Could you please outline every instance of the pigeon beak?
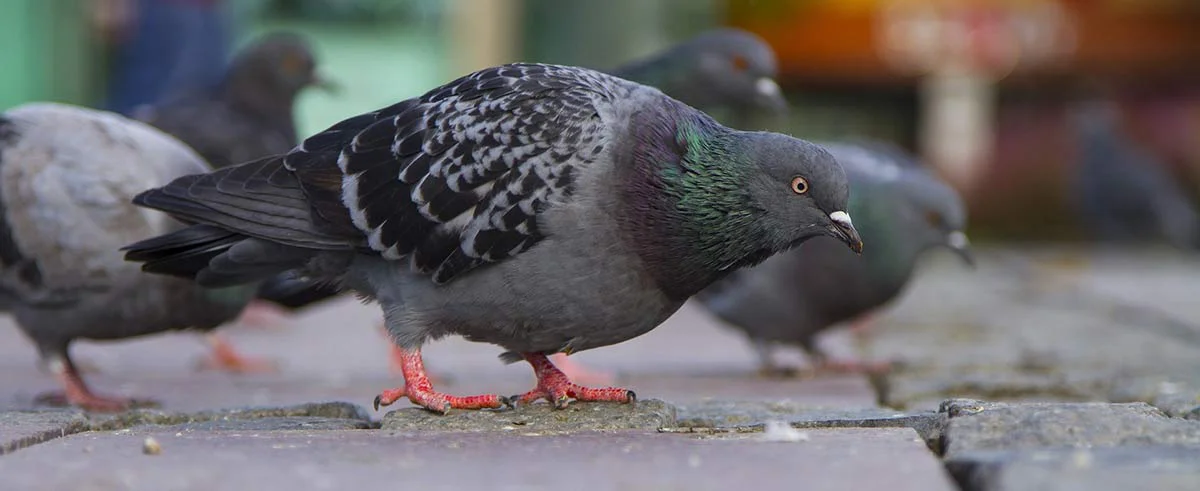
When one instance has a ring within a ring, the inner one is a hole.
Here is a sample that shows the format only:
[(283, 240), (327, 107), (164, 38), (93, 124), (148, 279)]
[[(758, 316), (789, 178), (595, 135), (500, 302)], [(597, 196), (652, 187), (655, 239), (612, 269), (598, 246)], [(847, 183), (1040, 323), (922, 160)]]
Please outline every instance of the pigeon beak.
[(788, 103), (784, 97), (780, 86), (771, 77), (761, 77), (755, 83), (755, 89), (761, 104), (778, 114), (786, 114), (789, 109)]
[(336, 95), (340, 93), (342, 89), (340, 84), (317, 73), (313, 73), (309, 82), (309, 85), (332, 95)]
[(844, 242), (856, 253), (861, 254), (863, 249), (863, 243), (859, 234), (853, 226), (850, 215), (843, 211), (836, 211), (828, 215), (833, 224), (828, 228), (832, 234)]
[(970, 242), (967, 236), (964, 232), (956, 230), (947, 235), (945, 245), (954, 252), (972, 269), (976, 268), (976, 262), (970, 246)]

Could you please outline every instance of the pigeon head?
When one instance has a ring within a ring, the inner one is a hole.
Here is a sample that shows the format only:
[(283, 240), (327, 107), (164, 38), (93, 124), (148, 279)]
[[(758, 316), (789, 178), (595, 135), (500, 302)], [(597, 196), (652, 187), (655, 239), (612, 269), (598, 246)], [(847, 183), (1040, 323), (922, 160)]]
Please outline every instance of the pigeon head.
[(918, 237), (921, 248), (945, 247), (959, 255), (967, 265), (974, 266), (974, 259), (965, 230), (967, 219), (967, 211), (959, 194), (949, 186), (932, 175), (923, 171), (906, 179), (902, 188), (908, 205), (900, 210), (904, 215), (905, 228)]
[(816, 236), (832, 236), (860, 253), (863, 245), (847, 211), (849, 188), (846, 175), (832, 155), (815, 144), (775, 133), (733, 131), (696, 112), (699, 116), (681, 121), (672, 128), (648, 124), (638, 135), (636, 172), (642, 176), (628, 180), (624, 203), (631, 208), (629, 226), (634, 243), (661, 287), (671, 296), (686, 298), (737, 268), (751, 266)]
[(690, 55), (694, 76), (699, 84), (707, 87), (722, 102), (735, 107), (755, 107), (781, 113), (787, 110), (787, 103), (775, 79), (778, 69), (775, 53), (766, 42), (754, 34), (736, 29), (720, 29), (700, 35), (685, 44), (685, 51)]
[(777, 73), (777, 64), (774, 52), (762, 39), (746, 31), (728, 28), (709, 31), (654, 56), (619, 67), (613, 71), (614, 75), (658, 88), (671, 97), (690, 105), (707, 110), (725, 108), (740, 111), (751, 109), (765, 110), (779, 114), (786, 112), (788, 107), (779, 86), (774, 79)]
[(746, 206), (760, 210), (759, 223), (760, 232), (775, 251), (786, 250), (812, 237), (827, 235), (843, 241), (855, 252), (861, 252), (863, 245), (848, 213), (849, 184), (843, 169), (830, 153), (818, 145), (777, 133), (758, 132), (745, 134), (743, 143), (746, 162), (742, 164), (750, 168), (745, 184)]
[(276, 101), (290, 105), (301, 90), (311, 86), (331, 91), (337, 89), (333, 84), (321, 78), (317, 73), (315, 56), (308, 42), (302, 37), (293, 33), (279, 32), (266, 35), (254, 41), (240, 52), (231, 63), (225, 83), (225, 89), (256, 105), (261, 104), (265, 101)]

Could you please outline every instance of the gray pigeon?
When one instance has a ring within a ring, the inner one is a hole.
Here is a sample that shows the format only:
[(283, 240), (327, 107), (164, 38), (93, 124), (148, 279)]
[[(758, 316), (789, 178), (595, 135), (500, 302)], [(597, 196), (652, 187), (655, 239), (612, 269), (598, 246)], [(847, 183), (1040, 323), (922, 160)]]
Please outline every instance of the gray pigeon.
[(844, 172), (831, 155), (817, 145), (779, 134), (735, 131), (653, 89), (587, 69), (539, 64), (512, 64), (481, 70), (384, 109), (348, 119), (308, 139), (288, 155), (180, 179), (137, 196), (135, 202), (195, 224), (190, 229), (130, 245), (126, 259), (143, 262), (146, 271), (190, 277), (211, 287), (234, 285), (298, 268), (311, 278), (335, 280), (382, 305), (386, 326), (404, 354), (404, 387), (382, 392), (375, 407), (404, 398), (431, 410), (501, 407), (515, 401), (495, 395), (455, 397), (436, 392), (426, 376), (420, 349), (425, 342), (452, 334), (504, 347), (504, 361), (527, 360), (533, 367), (539, 385), (516, 400), (527, 403), (544, 397), (561, 408), (570, 400), (633, 401), (633, 392), (619, 388), (594, 389), (574, 384), (548, 360), (547, 354), (581, 351), (622, 342), (650, 331), (711, 281), (817, 236), (835, 236), (858, 251), (862, 245), (845, 209), (848, 187)]
[(777, 61), (773, 50), (758, 36), (740, 29), (724, 28), (707, 32), (656, 55), (621, 66), (609, 72), (619, 77), (658, 88), (675, 99), (703, 110), (725, 108), (741, 112), (754, 109), (778, 113), (786, 111), (788, 106), (780, 88), (774, 79), (777, 74)]
[(1076, 203), (1086, 230), (1097, 240), (1112, 242), (1139, 242), (1162, 241), (1184, 250), (1193, 250), (1200, 246), (1200, 215), (1179, 185), (1169, 174), (1165, 165), (1121, 132), (1119, 110), (1113, 102), (1092, 100), (1078, 106), (1074, 111), (1080, 157), (1075, 183)]
[(273, 33), (256, 40), (241, 51), (231, 62), (223, 79), (217, 86), (171, 95), (160, 103), (135, 110), (135, 117), (174, 136), (190, 146), (216, 168), (242, 163), (268, 156), (286, 153), (298, 143), (293, 112), (294, 103), (300, 92), (308, 86), (329, 87), (316, 73), (314, 55), (308, 43), (300, 36), (288, 33)]
[[(310, 86), (332, 90), (333, 85), (317, 76), (313, 51), (303, 37), (288, 33), (273, 33), (256, 40), (241, 51), (231, 64), (219, 86), (173, 96), (159, 105), (140, 109), (137, 113), (138, 118), (178, 138), (192, 147), (214, 166), (219, 168), (288, 152), (298, 143), (293, 112), (294, 101), (302, 90)], [(264, 282), (257, 297), (291, 309), (297, 309), (336, 295), (339, 290), (329, 285), (307, 282), (287, 275)], [(263, 304), (255, 303), (254, 307), (261, 308)]]
[(59, 104), (37, 103), (17, 107), (0, 115), (0, 272), (4, 310), (13, 314), (19, 327), (36, 345), (44, 361), (65, 387), (65, 401), (90, 410), (121, 410), (129, 401), (98, 396), (87, 389), (67, 351), (74, 339), (118, 339), (174, 329), (193, 328), (209, 330), (237, 316), (254, 291), (247, 287), (208, 290), (181, 279), (147, 274), (122, 259), (120, 247), (133, 241), (183, 228), (163, 213), (137, 208), (130, 201), (138, 192), (181, 176), (211, 170), (198, 155), (178, 141), (150, 127), (115, 114)]
[(865, 241), (872, 245), (859, 256), (848, 252), (836, 242), (822, 239), (813, 240), (792, 251), (769, 258), (757, 267), (740, 270), (701, 292), (697, 298), (710, 312), (748, 335), (760, 356), (764, 374), (781, 372), (772, 359), (772, 348), (777, 342), (801, 346), (818, 369), (840, 368), (861, 371), (854, 363), (833, 364), (814, 342), (818, 333), (836, 324), (859, 318), (885, 305), (898, 296), (909, 281), (920, 256), (934, 247), (947, 246), (972, 263), (964, 230), (966, 219), (965, 207), (956, 192), (895, 147), (874, 145), (823, 144), (843, 165), (852, 188), (849, 209)]

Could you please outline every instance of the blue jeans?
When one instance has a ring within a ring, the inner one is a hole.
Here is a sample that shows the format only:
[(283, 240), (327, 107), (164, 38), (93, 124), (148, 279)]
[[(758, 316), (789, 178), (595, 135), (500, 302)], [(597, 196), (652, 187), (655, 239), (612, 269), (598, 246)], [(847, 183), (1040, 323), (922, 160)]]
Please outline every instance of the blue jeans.
[(137, 18), (128, 38), (117, 48), (110, 74), (106, 110), (126, 114), (139, 105), (158, 102), (164, 97), (179, 91), (215, 85), (222, 76), (229, 53), (231, 36), (228, 15), (220, 2), (192, 2), (177, 0), (137, 0)]

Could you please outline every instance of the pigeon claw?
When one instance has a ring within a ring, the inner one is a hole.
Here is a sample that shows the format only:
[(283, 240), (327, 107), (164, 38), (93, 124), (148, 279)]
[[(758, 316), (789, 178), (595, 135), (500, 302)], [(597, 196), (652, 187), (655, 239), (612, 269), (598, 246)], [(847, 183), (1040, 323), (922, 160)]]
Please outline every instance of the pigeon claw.
[(405, 397), (414, 404), (430, 411), (445, 415), (452, 409), (495, 409), (505, 407), (514, 407), (513, 400), (493, 394), (461, 397), (448, 395), (432, 390), (431, 386), (410, 391), (405, 388), (390, 389), (384, 391), (374, 399), (373, 406), (377, 412), (381, 407), (388, 406)]
[(571, 400), (593, 402), (613, 402), (632, 403), (636, 401), (636, 395), (630, 390), (615, 387), (599, 388), (585, 387), (571, 382), (567, 376), (552, 364), (544, 354), (536, 353), (525, 353), (524, 357), (533, 367), (538, 380), (538, 387), (518, 397), (518, 403), (527, 404), (540, 399), (546, 399), (557, 409), (567, 408)]

